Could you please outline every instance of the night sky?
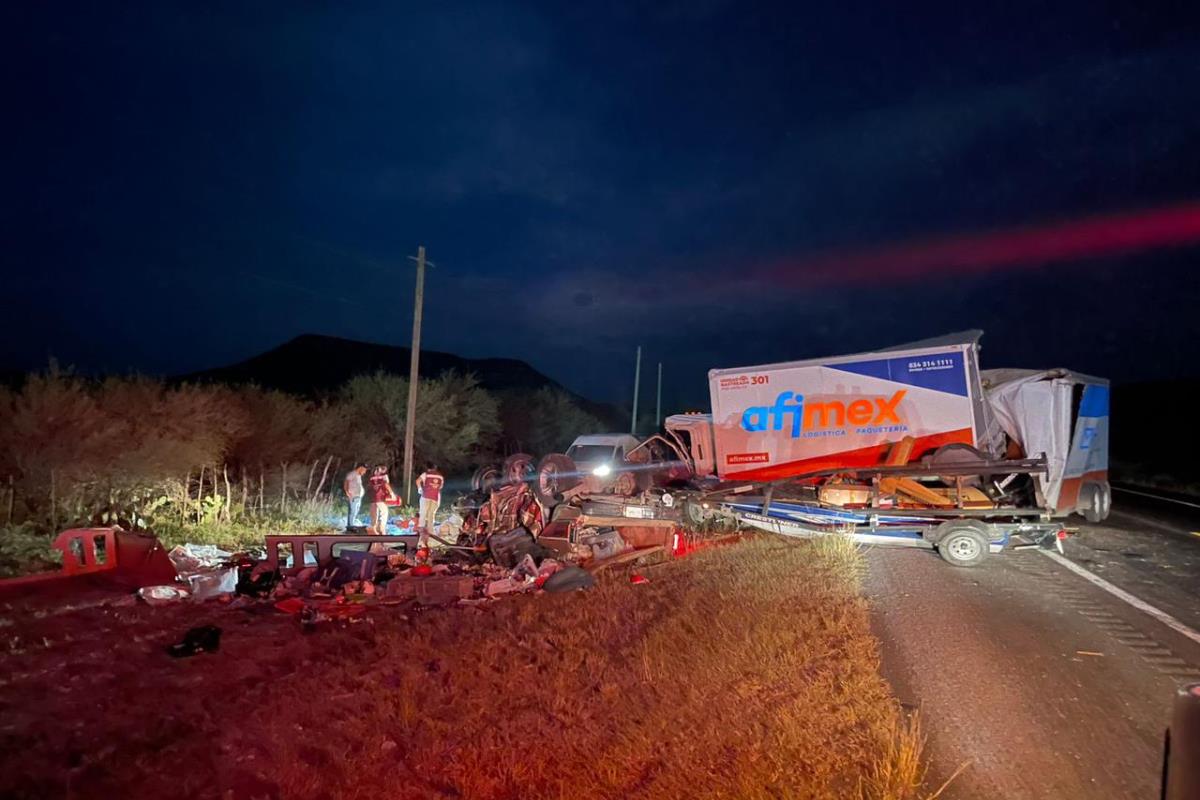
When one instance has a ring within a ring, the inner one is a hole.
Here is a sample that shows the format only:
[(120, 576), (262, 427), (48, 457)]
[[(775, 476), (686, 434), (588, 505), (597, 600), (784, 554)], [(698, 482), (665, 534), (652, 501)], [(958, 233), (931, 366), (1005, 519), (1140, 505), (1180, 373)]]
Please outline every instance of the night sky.
[(1125, 381), (1195, 376), (1200, 238), (1200, 15), (1194, 4), (1112, 3), (772, 3), (695, 2), (506, 4), (278, 3), (27, 4), (5, 13), (4, 236), (0, 368), (44, 367), (50, 355), (79, 369), (177, 374), (240, 360), (305, 332), (408, 345), (413, 269), (407, 258), (422, 243), (437, 266), (428, 275), (424, 346), (465, 355), (520, 357), (569, 387), (600, 400), (624, 400), (632, 383), (633, 346), (643, 344), (646, 364), (665, 361), (667, 407), (705, 407), (707, 369), (851, 352), (973, 327), (984, 328), (984, 366), (1067, 366)]

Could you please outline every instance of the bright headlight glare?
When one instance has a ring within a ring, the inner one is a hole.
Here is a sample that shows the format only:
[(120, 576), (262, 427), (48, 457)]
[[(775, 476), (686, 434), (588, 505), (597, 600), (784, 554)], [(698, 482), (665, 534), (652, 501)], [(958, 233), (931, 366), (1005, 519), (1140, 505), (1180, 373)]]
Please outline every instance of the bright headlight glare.
[(593, 475), (600, 477), (605, 477), (611, 474), (611, 466), (607, 464), (602, 464), (593, 469)]

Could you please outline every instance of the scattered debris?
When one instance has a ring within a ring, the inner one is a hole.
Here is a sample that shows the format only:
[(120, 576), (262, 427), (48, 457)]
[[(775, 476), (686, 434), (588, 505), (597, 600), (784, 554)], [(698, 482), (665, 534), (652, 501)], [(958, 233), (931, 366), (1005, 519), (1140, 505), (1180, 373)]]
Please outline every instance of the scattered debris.
[(235, 593), (238, 585), (238, 569), (235, 565), (206, 572), (193, 573), (186, 577), (193, 600), (201, 601)]
[(1080, 650), (1077, 650), (1075, 654), (1080, 655), (1098, 657), (1103, 657), (1104, 653), (1100, 652)]
[(274, 605), (276, 609), (284, 613), (291, 614), (297, 614), (303, 611), (306, 607), (305, 602), (298, 597), (291, 597), (275, 603)]
[(406, 575), (399, 575), (391, 579), (386, 585), (385, 596), (390, 599), (412, 599), (423, 605), (434, 605), (452, 602), (459, 599), (470, 598), (475, 592), (475, 579), (469, 575), (428, 575), (423, 577), (415, 574), (415, 569)]
[(206, 625), (192, 628), (187, 631), (181, 641), (167, 648), (168, 654), (175, 658), (191, 657), (201, 652), (217, 652), (219, 648), (222, 629), (214, 625)]
[(167, 585), (144, 587), (137, 592), (138, 597), (151, 606), (164, 605), (187, 599), (190, 594), (187, 590)]
[(582, 589), (587, 589), (595, 586), (595, 577), (587, 571), (575, 565), (568, 565), (557, 571), (544, 582), (543, 589), (548, 592), (567, 592)]
[(177, 546), (168, 553), (169, 558), (179, 573), (197, 572), (203, 569), (217, 567), (227, 563), (232, 559), (233, 553), (224, 550), (213, 545), (196, 545), (191, 543)]

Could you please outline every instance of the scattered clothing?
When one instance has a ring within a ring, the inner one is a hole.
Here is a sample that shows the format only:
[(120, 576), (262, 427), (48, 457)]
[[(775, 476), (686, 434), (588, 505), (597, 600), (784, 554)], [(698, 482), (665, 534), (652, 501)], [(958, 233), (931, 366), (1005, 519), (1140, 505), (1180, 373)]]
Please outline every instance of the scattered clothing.
[(185, 573), (198, 571), (202, 569), (216, 567), (229, 562), (234, 554), (213, 545), (199, 545), (188, 543), (173, 548), (167, 555), (178, 572)]
[(186, 577), (193, 600), (204, 600), (235, 593), (239, 582), (239, 570), (237, 565), (189, 574)]
[(532, 557), (536, 560), (546, 557), (550, 551), (538, 543), (528, 531), (523, 528), (519, 527), (506, 532), (493, 534), (487, 538), (487, 545), (494, 562), (501, 567), (510, 568), (514, 567), (528, 557)]
[(523, 528), (535, 537), (539, 536), (544, 528), (544, 524), (540, 505), (526, 484), (520, 483), (493, 490), (487, 503), (481, 508), (474, 519), (463, 525), (463, 531), (475, 535), (477, 541), (483, 540), (494, 533), (507, 533), (517, 528)]

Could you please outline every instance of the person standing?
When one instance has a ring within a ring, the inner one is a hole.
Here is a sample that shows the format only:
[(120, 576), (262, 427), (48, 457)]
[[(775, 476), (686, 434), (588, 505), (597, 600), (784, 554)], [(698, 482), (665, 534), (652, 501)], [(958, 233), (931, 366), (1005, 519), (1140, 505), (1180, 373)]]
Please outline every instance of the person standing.
[(378, 465), (374, 469), (368, 483), (368, 501), (371, 505), (371, 519), (370, 532), (375, 535), (387, 535), (388, 510), (387, 502), (393, 497), (393, 493), (385, 465)]
[(444, 478), (437, 468), (436, 464), (429, 462), (416, 481), (418, 491), (420, 495), (418, 522), (418, 527), (423, 531), (423, 541), (435, 524), (437, 511), (440, 504), (440, 494), (445, 482)]
[(343, 482), (343, 488), (348, 504), (347, 530), (357, 527), (360, 510), (364, 493), (363, 476), (366, 472), (366, 466), (359, 464), (347, 474)]

